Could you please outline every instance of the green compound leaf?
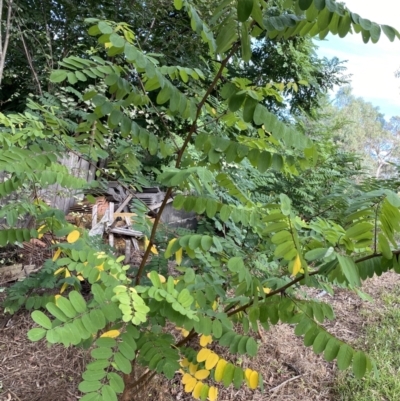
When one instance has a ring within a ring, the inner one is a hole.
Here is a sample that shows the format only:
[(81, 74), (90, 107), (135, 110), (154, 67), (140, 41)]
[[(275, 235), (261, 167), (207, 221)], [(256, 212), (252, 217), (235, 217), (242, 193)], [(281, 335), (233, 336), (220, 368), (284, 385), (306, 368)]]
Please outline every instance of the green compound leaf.
[(35, 342), (40, 340), (46, 336), (46, 330), (42, 328), (34, 328), (30, 330), (29, 330), (27, 335), (30, 341), (31, 341)]
[(32, 312), (31, 316), (34, 321), (41, 326), (46, 329), (50, 329), (52, 328), (52, 324), (49, 318), (42, 312), (37, 310), (37, 311)]
[(337, 363), (339, 370), (343, 370), (347, 369), (350, 365), (352, 361), (353, 357), (353, 351), (351, 347), (346, 344), (342, 344), (338, 353), (337, 358)]

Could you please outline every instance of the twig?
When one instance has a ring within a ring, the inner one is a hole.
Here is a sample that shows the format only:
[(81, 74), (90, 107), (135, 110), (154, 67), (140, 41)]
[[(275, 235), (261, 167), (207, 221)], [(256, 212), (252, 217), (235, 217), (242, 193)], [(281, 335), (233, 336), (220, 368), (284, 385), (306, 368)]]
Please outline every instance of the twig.
[(304, 375), (300, 374), (287, 380), (283, 382), (277, 386), (269, 390), (270, 393), (275, 393), (281, 388), (290, 382), (296, 380)]
[[(178, 151), (179, 149), (179, 147), (175, 140), (175, 139), (170, 131), (168, 126), (165, 121), (163, 117), (156, 107), (149, 97), (150, 104), (152, 105), (152, 106), (155, 112), (160, 119), (163, 125), (172, 141), (175, 147), (175, 150)], [(144, 94), (146, 95), (147, 93), (145, 89), (144, 85), (139, 75), (138, 74), (138, 78), (140, 86)]]
[(200, 115), (202, 107), (203, 107), (206, 101), (214, 89), (222, 75), (224, 69), (229, 60), (236, 52), (240, 46), (240, 42), (237, 42), (232, 48), (228, 55), (226, 57), (221, 63), (220, 67), (211, 84), (204, 95), (197, 107), (196, 115), (193, 123), (186, 138), (182, 147), (178, 154), (176, 165), (176, 167), (179, 167), (181, 160), (186, 149), (190, 141), (192, 136), (197, 129), (197, 121)]
[(150, 26), (149, 30), (145, 39), (142, 45), (145, 45), (150, 36), (152, 30), (154, 26), (156, 19), (157, 18), (153, 18), (153, 19)]
[(32, 58), (29, 51), (25, 41), (23, 33), (19, 24), (17, 24), (17, 27), (20, 34), (22, 43), (24, 48), (27, 60), (35, 80), (37, 84), (37, 86), (40, 96), (43, 96), (43, 94), (39, 78), (33, 64)]
[(5, 28), (5, 36), (3, 44), (2, 29), (1, 25), (2, 23), (2, 18), (3, 0), (0, 0), (0, 84), (1, 86), (4, 70), (6, 55), (9, 42), (10, 36), (11, 25), (13, 0), (9, 0), (8, 5), (8, 10), (6, 23)]
[[(183, 155), (193, 135), (197, 128), (197, 121), (201, 113), (202, 108), (207, 100), (207, 99), (214, 89), (222, 75), (224, 69), (230, 58), (233, 56), (240, 46), (240, 42), (237, 42), (232, 48), (228, 55), (221, 63), (221, 65), (212, 82), (197, 107), (197, 110), (195, 118), (190, 128), (187, 136), (180, 150), (179, 150), (176, 162), (175, 167), (179, 169)], [(173, 188), (169, 187), (155, 219), (149, 240), (149, 243), (147, 247), (138, 270), (138, 272), (134, 284), (139, 285), (141, 277), (152, 247), (154, 245), (154, 241), (156, 234), (163, 210), (164, 210), (169, 198), (172, 194)]]

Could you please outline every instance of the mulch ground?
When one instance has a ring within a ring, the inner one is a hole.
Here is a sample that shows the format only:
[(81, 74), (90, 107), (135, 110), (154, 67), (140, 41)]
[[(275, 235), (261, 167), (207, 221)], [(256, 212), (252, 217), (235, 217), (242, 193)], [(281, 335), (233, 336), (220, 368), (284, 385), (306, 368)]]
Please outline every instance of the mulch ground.
[[(82, 380), (80, 376), (88, 359), (87, 352), (71, 348), (66, 349), (62, 346), (47, 346), (44, 341), (33, 343), (27, 340), (26, 333), (34, 325), (27, 312), (21, 311), (12, 316), (6, 316), (0, 310), (0, 401), (74, 401), (82, 396), (77, 390), (77, 385)], [(336, 373), (335, 363), (326, 363), (321, 356), (315, 355), (311, 349), (304, 347), (302, 339), (295, 336), (292, 327), (283, 324), (273, 327), (268, 333), (260, 329), (259, 345), (259, 355), (254, 358), (243, 356), (232, 360), (237, 364), (259, 371), (263, 374), (265, 391), (252, 391), (245, 388), (236, 391), (231, 385), (228, 389), (219, 386), (219, 401), (237, 400), (250, 401), (335, 401), (333, 386)], [(365, 310), (382, 312), (383, 305), (380, 301), (381, 294), (389, 291), (399, 284), (400, 277), (392, 273), (387, 273), (379, 278), (375, 277), (365, 283), (363, 290), (375, 299), (374, 303), (363, 301), (354, 294), (344, 291), (338, 290), (333, 297), (325, 294), (320, 299), (331, 304), (336, 312), (336, 320), (327, 324), (328, 330), (339, 338), (354, 344), (362, 335), (364, 327), (369, 324), (376, 314), (365, 314)], [(193, 399), (189, 394), (184, 393), (177, 374), (176, 379), (169, 381), (159, 377), (155, 379), (137, 399), (141, 401), (159, 400), (164, 401), (184, 401)], [(216, 348), (220, 355), (223, 350)]]

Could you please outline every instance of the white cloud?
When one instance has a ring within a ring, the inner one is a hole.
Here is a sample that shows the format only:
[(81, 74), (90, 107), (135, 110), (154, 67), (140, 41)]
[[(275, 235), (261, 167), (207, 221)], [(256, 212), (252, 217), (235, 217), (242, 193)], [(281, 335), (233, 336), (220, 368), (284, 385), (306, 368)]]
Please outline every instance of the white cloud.
[[(400, 115), (400, 79), (395, 78), (394, 74), (400, 67), (400, 40), (396, 39), (392, 44), (383, 33), (377, 44), (364, 44), (360, 34), (349, 35), (342, 39), (331, 35), (326, 40), (316, 42), (319, 47), (318, 55), (330, 58), (336, 56), (341, 60), (348, 60), (347, 65), (348, 73), (352, 75), (352, 85), (354, 94), (380, 107), (381, 111), (389, 118), (393, 115)], [(346, 6), (353, 12), (358, 13), (361, 17), (366, 18), (378, 23), (392, 26), (399, 30), (399, 19), (396, 11), (398, 7), (395, 0), (380, 0), (378, 7), (376, 2), (369, 0), (345, 0)]]

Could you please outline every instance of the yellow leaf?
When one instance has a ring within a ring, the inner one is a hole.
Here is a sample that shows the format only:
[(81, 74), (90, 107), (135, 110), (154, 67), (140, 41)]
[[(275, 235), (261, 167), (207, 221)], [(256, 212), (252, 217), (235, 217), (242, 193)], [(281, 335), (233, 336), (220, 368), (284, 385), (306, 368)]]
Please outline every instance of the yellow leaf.
[(203, 384), (204, 383), (198, 382), (197, 383), (194, 388), (192, 394), (193, 398), (198, 399), (200, 398), (201, 388), (202, 390)]
[(180, 329), (183, 337), (187, 337), (189, 335), (189, 331), (183, 328)]
[(211, 353), (208, 357), (205, 364), (205, 368), (209, 370), (211, 370), (217, 364), (219, 360), (219, 356), (216, 353), (212, 352)]
[(212, 336), (210, 335), (207, 336), (203, 335), (200, 338), (200, 344), (202, 347), (206, 347), (207, 345), (212, 343)]
[(193, 377), (191, 377), (185, 385), (184, 391), (188, 393), (193, 391), (193, 390), (197, 383), (197, 380)]
[(188, 383), (188, 382), (194, 377), (189, 374), (189, 373), (185, 373), (182, 378), (181, 381), (183, 385), (184, 383), (184, 385)]
[(183, 250), (181, 247), (175, 254), (176, 262), (178, 266), (180, 266), (182, 262), (183, 254)]
[(249, 384), (250, 376), (253, 371), (254, 370), (252, 370), (248, 368), (246, 368), (245, 373), (244, 371), (246, 381), (247, 383), (248, 386)]
[(65, 272), (65, 278), (70, 277), (71, 277), (71, 273), (70, 272), (66, 267)]
[[(150, 243), (150, 242), (146, 235), (144, 238), (145, 248), (146, 249), (147, 249)], [(156, 245), (153, 245), (150, 250), (152, 253), (158, 255), (158, 252), (155, 246)]]
[(300, 272), (301, 268), (301, 261), (299, 256), (297, 253), (297, 255), (294, 262), (292, 272), (292, 276), (295, 276)]
[(165, 283), (166, 282), (166, 278), (162, 275), (158, 274), (159, 278), (161, 283)]
[(62, 272), (67, 268), (64, 267), (62, 267), (58, 269), (54, 272), (54, 275), (56, 275)]
[(56, 261), (59, 257), (61, 253), (61, 249), (59, 247), (54, 254), (52, 260), (52, 261)]
[(57, 299), (61, 297), (61, 295), (60, 294), (56, 294), (55, 297), (55, 303), (57, 306)]
[(199, 380), (202, 380), (208, 377), (210, 373), (210, 371), (206, 369), (201, 369), (203, 370), (199, 370), (195, 373), (194, 377)]
[(64, 283), (61, 288), (60, 290), (60, 294), (61, 294), (65, 291), (68, 286), (68, 284), (66, 283)]
[(252, 371), (249, 377), (249, 388), (252, 389), (256, 389), (258, 387), (259, 377), (258, 372), (254, 371)]
[(70, 232), (67, 237), (67, 242), (69, 243), (73, 243), (77, 241), (80, 237), (80, 232), (77, 230), (73, 230), (75, 231)]
[(214, 301), (212, 305), (212, 309), (215, 311), (216, 310), (218, 306), (218, 302), (216, 301)]
[(208, 399), (211, 401), (216, 401), (218, 396), (218, 389), (216, 387), (212, 386), (209, 389), (208, 395)]
[(193, 376), (197, 370), (198, 366), (197, 364), (190, 363), (189, 367), (189, 371)]
[(78, 276), (77, 274), (77, 279), (80, 281), (84, 281), (84, 277), (83, 276), (79, 274)]
[(189, 362), (187, 358), (185, 358), (180, 361), (180, 366), (183, 367), (188, 367), (190, 363)]
[(118, 330), (112, 330), (108, 331), (102, 334), (100, 337), (113, 338), (115, 338), (119, 336), (120, 335), (120, 331)]
[(39, 227), (37, 231), (38, 231), (38, 239), (41, 239), (43, 236), (46, 229), (46, 225), (43, 225)]
[(216, 382), (220, 382), (222, 380), (224, 371), (227, 364), (227, 361), (223, 359), (219, 359), (215, 369), (214, 378)]
[(211, 350), (206, 348), (202, 348), (197, 355), (197, 361), (200, 362), (204, 362), (208, 357), (212, 351)]
[(104, 263), (101, 264), (95, 267), (100, 271), (104, 271)]
[(105, 44), (104, 42), (105, 49), (110, 48), (112, 46), (111, 42), (106, 42)]
[(263, 291), (265, 294), (269, 294), (271, 291), (271, 289), (266, 287), (263, 287)]

